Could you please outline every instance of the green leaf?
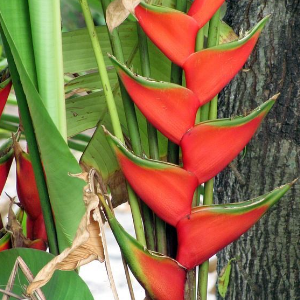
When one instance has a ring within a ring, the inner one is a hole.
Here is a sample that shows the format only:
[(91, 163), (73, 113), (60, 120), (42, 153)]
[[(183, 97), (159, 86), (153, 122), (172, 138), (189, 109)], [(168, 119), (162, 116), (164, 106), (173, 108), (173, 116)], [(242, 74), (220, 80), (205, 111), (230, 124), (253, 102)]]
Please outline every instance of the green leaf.
[(8, 29), (1, 13), (0, 18), (1, 25), (13, 55), (27, 99), (28, 104), (40, 150), (44, 168), (46, 174), (50, 198), (56, 222), (56, 226), (60, 250), (62, 250), (70, 245), (74, 237), (80, 221), (85, 211), (83, 200), (83, 190), (84, 182), (77, 178), (70, 177), (68, 173), (80, 173), (81, 169), (64, 140), (53, 123), (43, 104), (42, 100), (36, 89), (25, 68), (10, 32)]
[[(85, 283), (77, 273), (73, 271), (66, 272), (62, 271), (56, 271), (52, 278), (45, 286), (41, 288), (47, 300), (55, 300), (59, 299), (70, 300), (76, 299), (85, 300), (93, 300), (93, 296)], [(53, 259), (54, 255), (42, 251), (30, 249), (18, 248), (15, 249), (7, 250), (0, 253), (0, 263), (1, 267), (0, 278), (0, 284), (2, 289), (4, 289), (8, 282), (11, 271), (12, 272), (16, 259), (20, 256), (25, 262), (34, 276), (38, 273), (40, 269)], [(28, 286), (28, 282), (22, 271), (19, 268), (12, 291), (14, 293), (21, 296), (24, 294), (24, 287)]]
[(74, 98), (70, 98), (66, 100), (66, 109), (68, 136), (69, 137), (73, 136), (81, 132), (91, 128), (95, 127), (103, 115), (107, 114), (107, 107), (105, 99), (103, 92), (96, 92), (88, 95)]
[[(96, 69), (97, 65), (93, 53), (92, 47), (88, 33), (86, 29), (71, 31), (72, 32), (63, 33), (63, 46), (64, 68), (65, 73), (74, 73), (83, 72)], [(118, 27), (118, 29), (124, 54), (125, 61), (129, 61), (129, 66), (133, 66), (135, 71), (137, 72), (141, 71), (141, 67), (137, 47), (137, 39), (136, 22), (127, 22)], [(170, 76), (171, 63), (160, 51), (154, 44), (149, 41), (149, 50), (151, 65), (151, 75), (154, 79), (168, 81)], [(98, 26), (96, 29), (101, 45), (103, 53), (112, 53), (106, 26)], [(105, 60), (106, 66), (111, 66), (111, 62), (106, 55)], [(101, 89), (101, 84), (99, 80), (99, 84), (98, 88)], [(117, 78), (114, 71), (113, 73), (116, 80)]]
[(107, 141), (106, 137), (101, 126), (98, 126), (93, 136), (81, 158), (80, 162), (84, 169), (88, 170), (92, 168), (96, 169), (99, 174), (102, 178), (103, 184), (108, 186), (110, 191), (112, 194), (113, 206), (115, 207), (127, 201), (128, 197), (125, 178), (119, 167), (116, 157)]
[(218, 291), (222, 298), (225, 298), (225, 294), (226, 295), (229, 283), (231, 270), (231, 264), (235, 259), (236, 258), (232, 258), (224, 268), (221, 273), (218, 279)]
[(7, 27), (14, 39), (15, 44), (19, 52), (20, 56), (29, 75), (35, 86), (37, 85), (36, 73), (32, 40), (30, 20), (29, 12), (28, 1), (24, 0), (12, 0), (8, 1), (4, 0), (0, 0), (0, 10), (2, 14), (4, 20)]

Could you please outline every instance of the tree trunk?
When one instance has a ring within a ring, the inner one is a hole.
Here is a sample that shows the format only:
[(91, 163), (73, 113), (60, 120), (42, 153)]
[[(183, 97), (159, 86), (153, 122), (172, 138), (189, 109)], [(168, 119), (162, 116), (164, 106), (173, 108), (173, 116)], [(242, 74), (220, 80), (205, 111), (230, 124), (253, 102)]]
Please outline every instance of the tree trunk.
[[(278, 186), (290, 182), (300, 175), (300, 0), (255, 0), (245, 1), (229, 0), (225, 20), (237, 32), (244, 32), (248, 30), (264, 16), (272, 14), (268, 23), (262, 33), (258, 44), (242, 72), (226, 87), (219, 100), (219, 118), (247, 113), (275, 94), (281, 92), (280, 96), (259, 130), (246, 149), (246, 153), (240, 156), (233, 162), (239, 174), (228, 167), (217, 177), (215, 185), (215, 201), (221, 203), (241, 201), (253, 198), (272, 190)], [(218, 268), (219, 272), (231, 258), (236, 257), (237, 261), (233, 263), (228, 292), (225, 298), (234, 300), (259, 299), (268, 299), (272, 300), (281, 299), (300, 299), (300, 186), (299, 181), (277, 205), (250, 230), (237, 241), (218, 253), (219, 263)]]

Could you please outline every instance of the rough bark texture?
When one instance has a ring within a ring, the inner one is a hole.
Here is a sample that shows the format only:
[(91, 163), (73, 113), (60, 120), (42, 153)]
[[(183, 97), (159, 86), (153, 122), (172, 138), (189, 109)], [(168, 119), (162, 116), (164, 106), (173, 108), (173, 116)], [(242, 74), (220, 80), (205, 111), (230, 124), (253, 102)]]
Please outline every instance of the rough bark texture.
[[(240, 173), (241, 181), (229, 167), (221, 173), (216, 180), (215, 202), (224, 203), (246, 200), (271, 190), (278, 186), (291, 181), (300, 175), (300, 0), (255, 0), (245, 1), (229, 0), (225, 20), (230, 25), (238, 32), (248, 30), (265, 15), (272, 14), (269, 22), (262, 34), (259, 43), (245, 67), (249, 71), (240, 73), (224, 91), (219, 100), (219, 117), (226, 117), (244, 113), (254, 108), (273, 95), (280, 91), (281, 95), (259, 131), (247, 147), (245, 156), (240, 155), (234, 163)], [(222, 269), (230, 258), (238, 256), (238, 263), (233, 263), (229, 289), (225, 299), (300, 299), (300, 186), (299, 181), (290, 192), (251, 230), (218, 254), (219, 260), (218, 272)], [(243, 179), (247, 184), (242, 184)]]

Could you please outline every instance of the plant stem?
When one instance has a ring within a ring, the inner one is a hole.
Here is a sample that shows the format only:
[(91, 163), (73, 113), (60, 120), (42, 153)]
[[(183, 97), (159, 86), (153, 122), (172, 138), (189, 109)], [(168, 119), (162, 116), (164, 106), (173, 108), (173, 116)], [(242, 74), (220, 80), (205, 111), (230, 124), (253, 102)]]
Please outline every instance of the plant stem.
[(91, 136), (84, 134), (78, 134), (72, 137), (73, 140), (78, 140), (80, 141), (89, 143), (91, 139)]
[[(216, 46), (218, 43), (219, 35), (220, 13), (220, 8), (215, 14), (210, 21), (209, 26), (208, 38), (208, 42), (207, 46), (210, 47)], [(207, 289), (208, 275), (209, 261), (205, 261), (199, 268), (198, 292), (201, 300), (207, 300)], [(203, 205), (211, 205), (213, 202), (213, 194), (214, 180), (213, 178), (204, 184), (204, 196)], [(205, 121), (205, 118), (209, 119), (213, 119), (217, 118), (217, 104), (218, 96), (215, 96), (208, 107), (210, 108), (204, 111), (205, 115), (202, 116), (202, 110), (201, 113), (201, 121)]]
[[(110, 115), (115, 136), (122, 142), (124, 143), (124, 139), (118, 114), (107, 72), (102, 52), (91, 14), (87, 1), (88, 0), (79, 0), (83, 13), (85, 20), (92, 44), (102, 84), (107, 103), (108, 108)], [(139, 207), (139, 203), (137, 198), (131, 187), (127, 183), (129, 198), (129, 202), (131, 207), (135, 230), (137, 238), (144, 246), (146, 244), (142, 221), (140, 212)]]
[(30, 15), (31, 28), (33, 45), (37, 73), (38, 89), (44, 104), (50, 116), (64, 139), (67, 140), (66, 110), (65, 105), (64, 82), (62, 47), (61, 21), (60, 4), (60, 0), (46, 0), (42, 1), (38, 0), (28, 0)]
[(12, 115), (6, 114), (2, 114), (1, 117), (1, 121), (5, 121), (19, 124), (19, 117)]
[(18, 126), (15, 125), (10, 123), (4, 122), (6, 121), (1, 120), (0, 123), (0, 128), (4, 129), (11, 132), (16, 132), (18, 130)]
[[(150, 61), (148, 49), (148, 44), (147, 37), (140, 25), (137, 22), (138, 41), (140, 57), (142, 75), (145, 77), (150, 78), (151, 74), (150, 65)], [(156, 250), (161, 253), (165, 254), (167, 253), (166, 230), (166, 223), (157, 216), (155, 214), (155, 220), (156, 242)], [(159, 152), (157, 131), (151, 123), (147, 121), (147, 128), (150, 158), (157, 160), (159, 160)], [(148, 207), (144, 210), (146, 210), (146, 215), (152, 213)]]
[(16, 66), (6, 39), (1, 28), (1, 35), (8, 61), (11, 75), (15, 92), (16, 93), (19, 110), (23, 125), (27, 142), (36, 182), (38, 189), (39, 196), (47, 234), (50, 252), (55, 255), (59, 254), (55, 225), (53, 217), (46, 181), (44, 176), (44, 172), (36, 139), (32, 122), (25, 94), (24, 93)]
[[(220, 9), (219, 9), (212, 18), (209, 23), (208, 39), (207, 44), (207, 48), (209, 48), (217, 45), (218, 44), (219, 34), (220, 14)], [(217, 96), (215, 96), (212, 101), (204, 105), (201, 109), (201, 122), (210, 119), (210, 107), (212, 104), (213, 108), (213, 112), (217, 110), (216, 104), (217, 102)]]
[[(119, 80), (119, 84), (124, 107), (127, 123), (130, 138), (133, 152), (139, 156), (143, 154), (139, 130), (136, 113), (135, 109), (134, 104), (120, 79)], [(141, 209), (143, 218), (145, 235), (146, 240), (147, 248), (151, 250), (155, 250), (155, 242), (153, 224), (153, 213), (144, 202), (140, 202)], [(123, 52), (119, 35), (117, 29), (115, 29), (110, 33), (109, 33), (111, 45), (113, 53), (120, 62), (124, 64), (125, 62)], [(106, 11), (108, 6), (110, 2), (109, 0), (101, 0), (104, 11)]]
[(69, 140), (68, 141), (68, 146), (74, 150), (76, 150), (80, 152), (84, 152), (86, 147), (86, 145), (74, 142), (75, 141)]

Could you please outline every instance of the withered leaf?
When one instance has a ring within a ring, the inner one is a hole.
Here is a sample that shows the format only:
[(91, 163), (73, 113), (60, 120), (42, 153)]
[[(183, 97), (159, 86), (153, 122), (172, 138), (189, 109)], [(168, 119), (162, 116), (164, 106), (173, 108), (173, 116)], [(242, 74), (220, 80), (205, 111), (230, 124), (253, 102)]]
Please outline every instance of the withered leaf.
[(140, 0), (122, 0), (123, 5), (130, 13), (134, 14), (134, 10), (137, 5), (140, 5), (138, 4), (142, 1)]
[(106, 21), (109, 31), (112, 32), (114, 28), (118, 27), (129, 15), (130, 13), (124, 6), (121, 0), (115, 0), (109, 4), (106, 11)]
[(90, 190), (89, 185), (86, 185), (84, 189), (84, 201), (86, 205), (86, 212), (81, 221), (77, 230), (76, 235), (71, 247), (66, 249), (52, 260), (43, 268), (39, 272), (27, 289), (27, 294), (32, 294), (37, 289), (46, 284), (51, 278), (55, 270), (73, 270), (94, 260), (104, 261), (104, 253), (100, 230), (101, 222), (101, 215), (98, 206), (99, 200), (95, 193)]

